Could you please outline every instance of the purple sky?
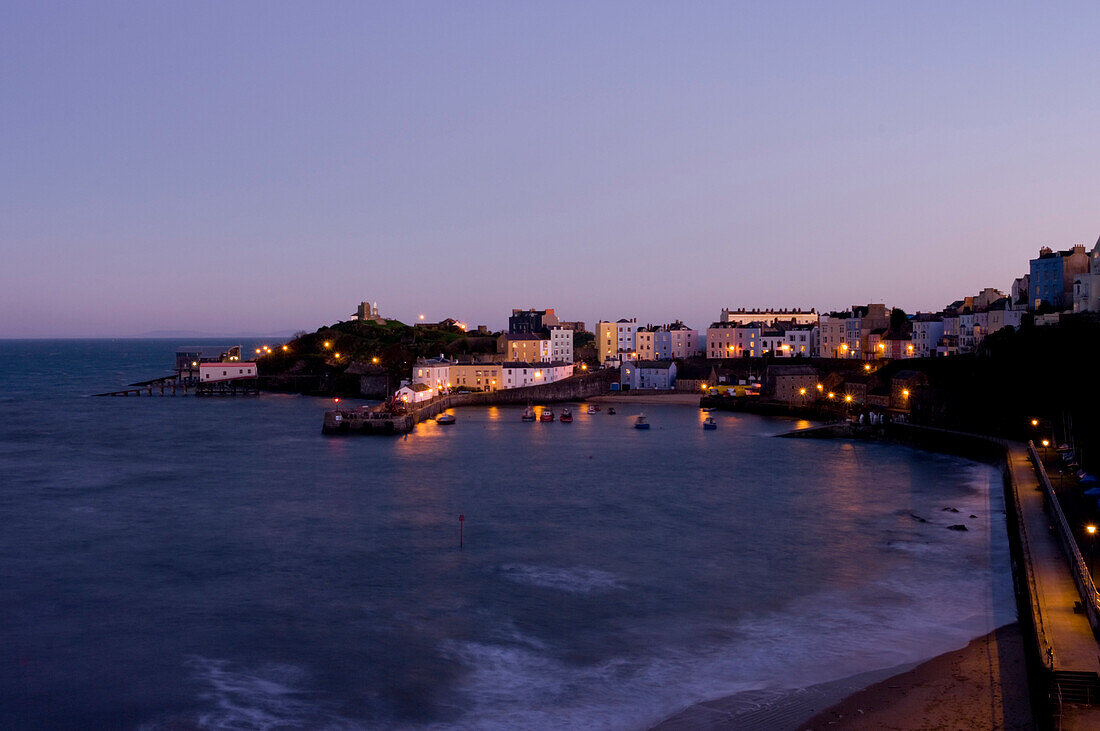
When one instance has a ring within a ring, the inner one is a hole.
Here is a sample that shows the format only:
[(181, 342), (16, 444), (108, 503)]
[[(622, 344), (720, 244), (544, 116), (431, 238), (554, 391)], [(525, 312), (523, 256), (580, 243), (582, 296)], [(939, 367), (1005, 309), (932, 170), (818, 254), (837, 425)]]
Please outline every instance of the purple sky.
[(563, 319), (682, 320), (702, 328), (725, 306), (812, 306), (828, 309), (879, 300), (911, 310), (937, 308), (988, 285), (1007, 289), (1041, 245), (1092, 244), (1100, 233), (1100, 7), (1093, 3), (689, 3), (530, 3), (507, 0), (499, 3), (27, 2), (0, 5), (0, 337), (127, 335), (166, 328), (226, 332), (308, 329), (348, 317), (360, 299), (378, 300), (384, 315), (411, 321), (420, 313), (501, 327), (511, 307), (555, 307)]

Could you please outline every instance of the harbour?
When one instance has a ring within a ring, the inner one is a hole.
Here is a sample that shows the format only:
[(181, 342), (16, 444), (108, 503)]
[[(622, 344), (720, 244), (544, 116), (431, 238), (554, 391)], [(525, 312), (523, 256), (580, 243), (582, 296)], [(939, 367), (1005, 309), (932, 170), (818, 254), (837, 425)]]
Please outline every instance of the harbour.
[[(0, 555), (0, 569), (16, 578), (0, 629), (0, 641), (28, 659), (0, 680), (3, 725), (193, 725), (200, 716), (227, 726), (261, 714), (286, 725), (368, 727), (604, 725), (613, 728), (645, 728), (694, 703), (756, 687), (775, 696), (964, 645), (1016, 617), (999, 474), (985, 464), (895, 446), (772, 438), (799, 423), (717, 411), (718, 431), (702, 431), (703, 411), (680, 405), (615, 403), (617, 416), (573, 408), (573, 424), (533, 425), (520, 421), (524, 403), (461, 407), (456, 427), (423, 420), (406, 439), (327, 439), (316, 427), (332, 400), (272, 394), (246, 399), (85, 399), (73, 418), (45, 433), (35, 415), (86, 395), (126, 355), (116, 380), (133, 382), (155, 367), (171, 344), (7, 345), (6, 362), (28, 366), (33, 377), (0, 393), (10, 412), (1, 440), (13, 490), (0, 502), (8, 549)], [(89, 363), (89, 370), (56, 380), (49, 353)], [(948, 531), (944, 504), (977, 516), (967, 533)], [(34, 687), (60, 700), (15, 706)], [(176, 445), (194, 440), (210, 445), (201, 460)], [(59, 438), (72, 446), (66, 461), (49, 459)], [(631, 419), (643, 410), (652, 429), (635, 431)], [(132, 684), (133, 666), (143, 668), (143, 684)], [(35, 388), (37, 399), (22, 399), (18, 388)]]

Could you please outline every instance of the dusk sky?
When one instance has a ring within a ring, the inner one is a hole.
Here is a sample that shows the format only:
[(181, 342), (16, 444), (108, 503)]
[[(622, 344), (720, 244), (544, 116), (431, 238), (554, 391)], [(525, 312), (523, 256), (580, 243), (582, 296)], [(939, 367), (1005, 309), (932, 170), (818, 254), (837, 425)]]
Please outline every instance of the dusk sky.
[(587, 321), (635, 316), (642, 322), (684, 321), (702, 329), (726, 306), (841, 308), (874, 300), (912, 310), (936, 309), (989, 285), (1006, 291), (1041, 246), (1092, 245), (1100, 234), (1100, 6), (1094, 3), (526, 3), (7, 2), (0, 9), (0, 337), (127, 336), (160, 329), (230, 333), (309, 329), (349, 317), (360, 299), (378, 300), (383, 315), (411, 321), (419, 314), (503, 327), (511, 307), (554, 307), (562, 319)]

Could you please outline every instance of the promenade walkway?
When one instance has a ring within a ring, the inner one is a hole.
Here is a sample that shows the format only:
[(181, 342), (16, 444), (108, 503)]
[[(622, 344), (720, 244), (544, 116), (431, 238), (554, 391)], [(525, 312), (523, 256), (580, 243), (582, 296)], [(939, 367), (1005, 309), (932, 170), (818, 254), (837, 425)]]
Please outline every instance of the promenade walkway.
[(1074, 605), (1081, 600), (1067, 560), (1056, 536), (1049, 530), (1050, 518), (1044, 509), (1044, 499), (1035, 470), (1024, 445), (1014, 444), (1009, 447), (1009, 465), (1016, 483), (1021, 512), (1021, 526), (1027, 535), (1027, 542), (1044, 631), (1053, 653), (1053, 670), (1100, 672), (1100, 648), (1085, 615), (1074, 612)]

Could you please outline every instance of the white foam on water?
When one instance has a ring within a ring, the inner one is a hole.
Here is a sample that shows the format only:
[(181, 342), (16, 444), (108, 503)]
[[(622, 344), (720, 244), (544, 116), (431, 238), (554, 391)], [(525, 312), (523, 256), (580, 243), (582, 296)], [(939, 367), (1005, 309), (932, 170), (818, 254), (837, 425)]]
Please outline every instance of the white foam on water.
[[(614, 658), (592, 666), (573, 666), (528, 646), (450, 642), (444, 651), (468, 670), (461, 686), (465, 714), (459, 722), (438, 727), (495, 729), (590, 728), (622, 729), (643, 728), (698, 702), (752, 690), (787, 691), (875, 670), (916, 662), (958, 648), (995, 627), (985, 602), (967, 602), (963, 586), (924, 587), (925, 597), (914, 587), (905, 587), (907, 596), (881, 605), (872, 602), (853, 605), (853, 597), (840, 592), (818, 593), (780, 612), (747, 619), (737, 624), (737, 640), (708, 647), (660, 648), (650, 657), (640, 659)], [(881, 585), (871, 589), (888, 595), (900, 587)]]
[[(676, 647), (663, 646), (659, 637), (646, 655), (610, 658), (592, 665), (569, 664), (533, 638), (523, 642), (513, 627), (497, 641), (445, 641), (443, 652), (466, 669), (459, 686), (461, 717), (453, 723), (433, 725), (437, 728), (522, 729), (580, 728), (609, 729), (644, 729), (695, 703), (751, 691), (745, 704), (863, 673), (916, 663), (965, 646), (968, 642), (1016, 619), (1006, 535), (989, 497), (994, 481), (979, 467), (974, 470), (975, 493), (954, 500), (960, 514), (924, 509), (928, 523), (908, 526), (889, 539), (897, 551), (912, 554), (912, 563), (903, 569), (854, 585), (820, 590), (788, 603), (778, 610), (741, 617), (730, 626), (697, 627), (699, 637), (732, 636), (730, 640)], [(525, 565), (504, 567), (505, 575), (513, 581), (582, 594), (628, 588), (624, 580), (594, 569), (558, 569)], [(968, 523), (972, 529), (963, 533), (946, 529), (953, 523)], [(897, 515), (883, 515), (880, 527), (897, 524)]]
[(256, 729), (260, 730), (298, 728), (351, 729), (359, 726), (330, 712), (307, 691), (300, 687), (306, 680), (306, 672), (294, 666), (270, 664), (255, 668), (246, 668), (226, 660), (194, 656), (188, 662), (196, 679), (205, 687), (199, 697), (208, 708), (201, 711), (194, 720), (197, 727), (205, 729)]
[(548, 588), (576, 594), (588, 594), (625, 588), (620, 579), (614, 574), (594, 568), (580, 567), (563, 568), (517, 564), (503, 565), (500, 570), (505, 578), (516, 583)]

